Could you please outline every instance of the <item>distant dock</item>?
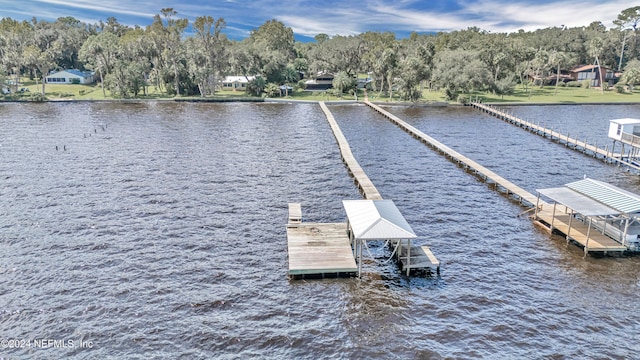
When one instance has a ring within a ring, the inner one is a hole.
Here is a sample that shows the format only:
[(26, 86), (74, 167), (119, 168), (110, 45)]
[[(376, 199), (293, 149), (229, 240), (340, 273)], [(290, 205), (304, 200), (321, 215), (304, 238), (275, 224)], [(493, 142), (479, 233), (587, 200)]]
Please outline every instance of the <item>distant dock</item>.
[(468, 158), (434, 139), (392, 114), (372, 103), (365, 101), (366, 104), (387, 118), (415, 138), (434, 149), (455, 163), (472, 173), (485, 182), (492, 182), (497, 190), (504, 189), (502, 193), (509, 197), (513, 197), (521, 203), (529, 208), (526, 212), (535, 211), (530, 217), (538, 224), (544, 227), (551, 233), (563, 234), (568, 242), (572, 241), (584, 249), (585, 255), (590, 252), (600, 252), (605, 253), (622, 252), (628, 250), (626, 246), (599, 232), (590, 223), (586, 224), (577, 219), (578, 214), (575, 210), (555, 202), (552, 205), (540, 199), (539, 195), (534, 195), (521, 188), (474, 161)]
[(597, 144), (589, 144), (586, 138), (583, 142), (568, 135), (564, 135), (546, 127), (523, 120), (502, 110), (500, 110), (489, 105), (475, 102), (470, 102), (469, 106), (487, 113), (497, 118), (541, 136), (593, 157), (601, 159), (608, 163), (616, 163), (634, 170), (640, 175), (640, 166), (627, 161), (631, 158), (631, 153), (627, 155), (623, 153), (615, 153), (609, 149), (607, 144), (604, 149), (597, 146)]

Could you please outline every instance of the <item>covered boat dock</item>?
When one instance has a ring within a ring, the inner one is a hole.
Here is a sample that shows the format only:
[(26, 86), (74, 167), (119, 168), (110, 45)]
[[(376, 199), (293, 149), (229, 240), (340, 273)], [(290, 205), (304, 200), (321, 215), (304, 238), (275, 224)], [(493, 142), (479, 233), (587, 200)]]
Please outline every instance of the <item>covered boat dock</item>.
[(427, 246), (412, 246), (412, 240), (418, 237), (400, 212), (392, 200), (342, 200), (347, 216), (347, 226), (349, 239), (353, 246), (354, 255), (358, 265), (358, 275), (361, 275), (363, 249), (369, 241), (389, 241), (394, 250), (391, 256), (395, 256), (402, 268), (408, 276), (412, 270), (423, 270), (427, 268), (433, 268), (439, 273), (440, 264)]
[(408, 275), (413, 271), (424, 271), (434, 269), (439, 275), (440, 263), (428, 247), (412, 244), (412, 240), (417, 237), (392, 200), (342, 200), (347, 216), (347, 223), (319, 223), (303, 222), (300, 203), (290, 203), (287, 227), (289, 267), (289, 278), (308, 277), (329, 277), (347, 275), (362, 274), (363, 250), (367, 245), (367, 241), (387, 241), (393, 249), (391, 258), (395, 257), (401, 268)]
[(535, 220), (546, 228), (552, 233), (560, 233), (566, 237), (567, 242), (572, 241), (583, 247), (585, 256), (590, 252), (603, 252), (601, 253), (632, 251), (640, 250), (638, 239), (640, 232), (640, 196), (627, 191), (610, 184), (592, 179), (585, 179), (567, 184), (563, 187), (539, 189), (538, 194), (553, 200), (553, 208), (535, 212)]

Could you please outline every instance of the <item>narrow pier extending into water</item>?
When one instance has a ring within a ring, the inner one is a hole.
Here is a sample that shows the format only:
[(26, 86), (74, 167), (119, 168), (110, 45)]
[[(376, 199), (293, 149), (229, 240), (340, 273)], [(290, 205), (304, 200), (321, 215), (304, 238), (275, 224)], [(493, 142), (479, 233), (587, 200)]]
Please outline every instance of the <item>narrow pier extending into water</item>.
[(354, 179), (354, 181), (364, 198), (370, 200), (383, 199), (374, 185), (368, 177), (353, 155), (347, 141), (329, 109), (324, 102), (319, 102), (320, 105), (329, 123), (338, 144), (343, 162), (344, 162), (350, 174)]
[(478, 109), (500, 119), (551, 140), (564, 145), (575, 150), (603, 160), (608, 163), (616, 163), (627, 167), (634, 170), (640, 175), (640, 166), (631, 163), (631, 148), (629, 154), (615, 153), (609, 149), (607, 144), (604, 149), (598, 147), (597, 143), (594, 145), (588, 144), (587, 139), (583, 141), (569, 137), (569, 134), (565, 135), (562, 134), (540, 125), (528, 122), (506, 112), (485, 104), (474, 102), (468, 104), (474, 108)]
[[(498, 192), (502, 192), (508, 197), (513, 197), (522, 204), (534, 208), (538, 200), (537, 196), (532, 194), (500, 176), (492, 171), (443, 144), (378, 106), (366, 100), (366, 104), (387, 118), (392, 122), (397, 125), (416, 139), (431, 147), (455, 163), (472, 173), (485, 182), (494, 184), (495, 188)], [(548, 205), (541, 201), (538, 206)]]

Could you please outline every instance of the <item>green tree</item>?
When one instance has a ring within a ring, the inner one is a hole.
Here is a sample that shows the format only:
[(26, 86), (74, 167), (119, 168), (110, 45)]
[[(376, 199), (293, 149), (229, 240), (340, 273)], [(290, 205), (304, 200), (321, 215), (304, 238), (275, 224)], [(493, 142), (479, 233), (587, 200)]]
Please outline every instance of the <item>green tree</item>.
[(267, 85), (267, 84), (264, 78), (260, 76), (255, 77), (255, 78), (248, 82), (247, 86), (245, 91), (249, 94), (255, 96), (261, 96), (263, 92), (264, 92)]
[(628, 85), (631, 91), (633, 91), (636, 84), (640, 84), (640, 60), (636, 59), (631, 59), (624, 68), (624, 72), (622, 78), (620, 79), (621, 83), (624, 83)]
[(446, 97), (450, 100), (456, 100), (460, 94), (478, 90), (486, 90), (491, 78), (491, 74), (485, 63), (479, 60), (477, 51), (453, 50), (445, 50), (436, 54), (435, 67), (432, 77), (434, 82), (439, 88), (444, 89)]
[(354, 88), (356, 84), (355, 79), (345, 71), (339, 71), (335, 76), (332, 83), (334, 89), (340, 93), (344, 93)]
[(223, 18), (216, 20), (210, 16), (202, 16), (195, 19), (193, 27), (197, 35), (187, 40), (188, 67), (190, 75), (193, 77), (197, 85), (201, 96), (215, 93), (218, 81), (227, 66), (226, 54), (227, 50), (227, 40), (222, 31), (226, 24)]
[(162, 15), (156, 14), (152, 23), (149, 28), (150, 32), (154, 39), (156, 55), (158, 60), (155, 65), (160, 77), (166, 85), (172, 82), (172, 89), (178, 97), (181, 95), (180, 76), (185, 67), (184, 50), (182, 36), (188, 24), (188, 19), (184, 18), (180, 19), (176, 19), (177, 12), (172, 8), (164, 8), (160, 10)]
[(501, 96), (502, 99), (506, 95), (512, 95), (515, 89), (516, 83), (515, 79), (513, 75), (510, 75), (504, 78), (499, 79), (494, 82), (494, 90), (496, 94)]
[(21, 68), (25, 65), (24, 52), (27, 47), (32, 43), (34, 35), (32, 26), (26, 22), (20, 22), (7, 18), (0, 19), (0, 64), (4, 65), (4, 68), (12, 72), (14, 79), (14, 90), (18, 91), (19, 78), (21, 74)]
[(299, 74), (297, 70), (291, 65), (287, 65), (289, 66), (286, 66), (281, 75), (281, 77), (284, 83), (285, 87), (285, 96), (289, 96), (288, 91), (289, 86), (297, 83), (300, 78), (299, 79)]
[(85, 66), (99, 74), (103, 97), (106, 97), (106, 94), (104, 84), (104, 76), (110, 72), (118, 55), (119, 45), (117, 36), (110, 32), (101, 32), (100, 34), (90, 36), (83, 44), (79, 52), (79, 59), (84, 62)]
[(412, 56), (401, 60), (399, 67), (399, 92), (402, 99), (410, 101), (416, 101), (420, 99), (422, 95), (422, 92), (420, 88), (420, 83), (425, 77), (426, 72), (425, 65), (416, 57)]
[(550, 54), (549, 58), (549, 62), (556, 68), (556, 79), (555, 84), (554, 95), (557, 95), (558, 83), (559, 83), (561, 67), (567, 60), (567, 55), (563, 52), (555, 51)]
[(365, 45), (361, 36), (341, 36), (337, 35), (330, 39), (322, 41), (315, 46), (309, 54), (310, 59), (309, 64), (309, 69), (314, 73), (327, 72), (336, 73), (340, 71), (345, 71), (349, 74), (355, 76), (361, 68), (361, 60), (365, 49)]
[(532, 62), (532, 67), (535, 71), (533, 73), (534, 77), (532, 86), (535, 86), (535, 83), (538, 79), (540, 82), (540, 88), (544, 87), (544, 79), (548, 69), (549, 65), (549, 54), (545, 49), (540, 49), (536, 52)]
[(56, 68), (56, 60), (60, 53), (59, 33), (55, 27), (51, 23), (44, 21), (34, 23), (34, 35), (33, 44), (27, 47), (24, 51), (23, 56), (27, 64), (40, 73), (42, 85), (42, 94), (44, 97), (46, 90), (46, 83), (45, 78), (52, 69)]
[(277, 83), (269, 83), (265, 86), (264, 90), (264, 94), (265, 92), (266, 96), (271, 98), (275, 97), (280, 96), (281, 93), (280, 88)]
[(618, 26), (623, 33), (623, 38), (620, 53), (620, 57), (618, 65), (618, 71), (620, 71), (622, 67), (624, 55), (625, 45), (627, 37), (629, 30), (631, 30), (634, 36), (636, 35), (638, 23), (640, 23), (640, 6), (635, 6), (624, 10), (618, 15), (617, 19), (612, 22)]
[(287, 64), (294, 59), (294, 38), (292, 29), (285, 26), (282, 22), (275, 20), (269, 20), (262, 25), (257, 29), (252, 31), (247, 41), (247, 46), (245, 49), (247, 58), (254, 58), (249, 60), (257, 67), (268, 82), (280, 83), (282, 74)]
[(79, 52), (84, 43), (89, 36), (89, 32), (85, 24), (75, 18), (68, 16), (68, 17), (59, 17), (52, 25), (55, 29), (58, 35), (56, 42), (57, 50), (57, 55), (56, 64), (59, 68), (66, 69), (72, 68), (76, 69), (80, 68)]

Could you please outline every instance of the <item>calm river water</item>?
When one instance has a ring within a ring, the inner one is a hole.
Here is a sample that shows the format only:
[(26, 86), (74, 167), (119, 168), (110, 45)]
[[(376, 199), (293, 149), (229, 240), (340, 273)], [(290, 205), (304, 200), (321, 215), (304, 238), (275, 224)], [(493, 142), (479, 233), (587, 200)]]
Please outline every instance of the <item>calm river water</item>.
[[(430, 245), (443, 264), (440, 278), (404, 278), (393, 264), (383, 264), (385, 249), (373, 247), (376, 260), (367, 262), (363, 279), (287, 280), (286, 228), (287, 202), (302, 202), (304, 221), (344, 221), (341, 200), (361, 198), (341, 161), (331, 130), (317, 104), (206, 104), (149, 102), (137, 104), (98, 103), (1, 104), (0, 114), (0, 358), (140, 358), (211, 358), (336, 359), (397, 358), (401, 359), (476, 358), (635, 358), (640, 350), (640, 258), (583, 258), (580, 249), (541, 232), (526, 218), (516, 216), (525, 209), (491, 189), (361, 104), (330, 106), (361, 165), (384, 197), (394, 200), (424, 244)], [(388, 107), (390, 111), (439, 140), (526, 189), (557, 186), (588, 176), (640, 193), (640, 178), (469, 108)], [(635, 116), (640, 106), (594, 106), (512, 107), (514, 113), (567, 128), (573, 133), (605, 140), (609, 118)]]

